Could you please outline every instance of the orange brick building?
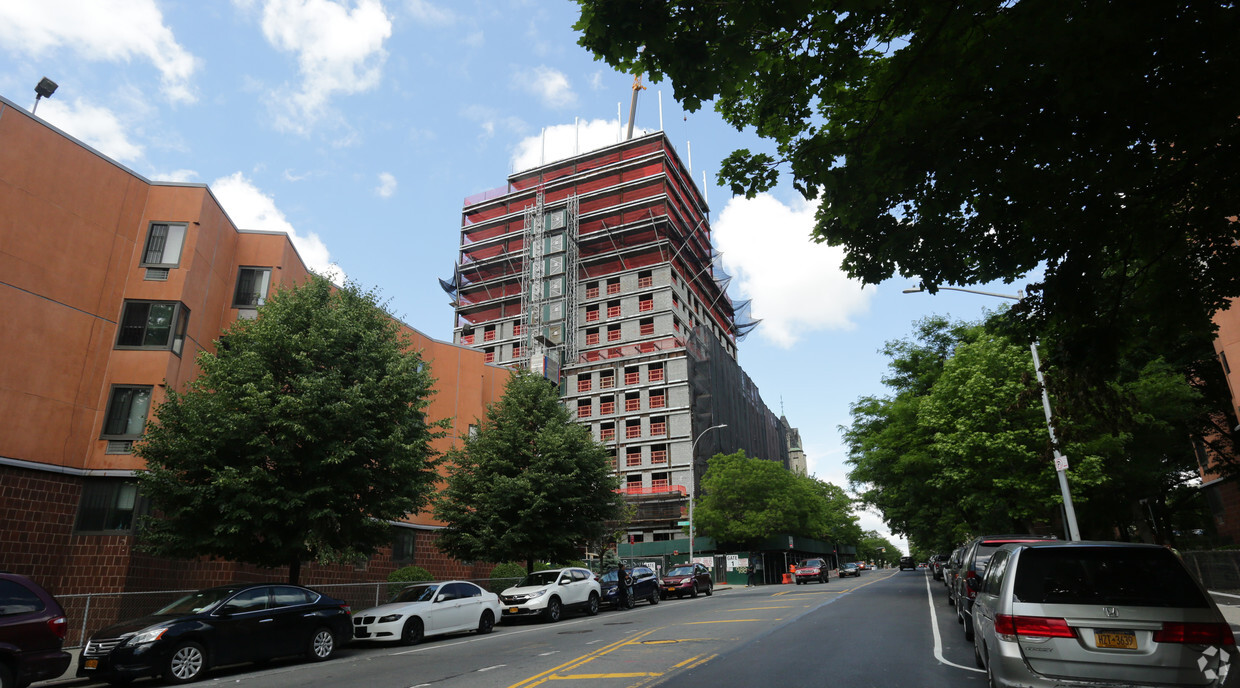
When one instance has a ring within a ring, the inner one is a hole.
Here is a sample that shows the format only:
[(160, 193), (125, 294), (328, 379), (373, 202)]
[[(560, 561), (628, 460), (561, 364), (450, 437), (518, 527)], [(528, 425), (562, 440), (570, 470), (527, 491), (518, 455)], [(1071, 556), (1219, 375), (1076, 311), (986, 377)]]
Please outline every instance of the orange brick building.
[[(1209, 455), (1206, 466), (1201, 470), (1205, 491), (1215, 522), (1218, 533), (1223, 543), (1240, 543), (1240, 483), (1237, 479), (1220, 477), (1213, 469), (1215, 458)], [(1234, 418), (1240, 415), (1240, 300), (1233, 300), (1229, 308), (1215, 314), (1214, 319), (1219, 329), (1214, 345), (1226, 378), (1233, 407), (1227, 417)]]
[[(144, 503), (131, 478), (143, 465), (130, 451), (151, 408), (161, 402), (165, 383), (179, 388), (196, 375), (195, 359), (233, 319), (253, 316), (271, 289), (300, 282), (310, 274), (286, 234), (242, 230), (235, 226), (206, 185), (151, 182), (52, 127), (11, 102), (0, 97), (0, 419), (0, 569), (33, 576), (55, 594), (183, 588), (242, 579), (285, 579), (286, 572), (225, 562), (160, 560), (134, 551), (133, 521)], [(436, 340), (403, 325), (430, 366), (438, 388), (429, 410), (432, 419), (452, 418), (454, 426), (435, 448), (443, 452), (501, 394), (509, 371), (486, 363), (482, 352)], [(394, 567), (415, 563), (444, 578), (481, 576), (489, 566), (452, 561), (433, 548), (435, 522), (425, 513), (393, 526), (393, 546), (360, 566), (303, 567), (302, 580), (307, 584), (381, 580)]]

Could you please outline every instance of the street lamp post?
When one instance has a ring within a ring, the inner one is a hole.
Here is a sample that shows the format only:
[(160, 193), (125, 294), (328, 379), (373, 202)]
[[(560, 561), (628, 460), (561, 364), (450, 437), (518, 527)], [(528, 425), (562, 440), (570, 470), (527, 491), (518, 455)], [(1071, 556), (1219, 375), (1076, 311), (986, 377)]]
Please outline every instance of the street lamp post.
[[(1053, 452), (1054, 462), (1063, 501), (1069, 540), (1077, 541), (1081, 540), (1075, 512), (1066, 475), (1068, 464), (1067, 458), (1063, 456), (1059, 449), (1058, 442), (1053, 425), (1052, 411), (1047, 390), (1040, 367), (1040, 362), (1036, 340), (1030, 345), (1036, 378), (1040, 387), (1044, 413)], [(1023, 294), (1013, 295), (946, 286), (940, 286), (936, 289), (956, 291), (1019, 301), (1023, 299)], [(918, 293), (924, 291), (923, 287), (904, 289), (903, 293)]]
[(689, 488), (689, 534), (690, 538), (689, 551), (689, 561), (691, 564), (693, 560), (695, 527), (693, 517), (696, 486), (696, 471), (695, 450), (697, 442), (707, 433), (715, 429), (726, 428), (727, 424), (719, 424), (707, 428), (700, 433), (695, 439), (691, 446), (690, 458), (691, 470), (691, 476)]

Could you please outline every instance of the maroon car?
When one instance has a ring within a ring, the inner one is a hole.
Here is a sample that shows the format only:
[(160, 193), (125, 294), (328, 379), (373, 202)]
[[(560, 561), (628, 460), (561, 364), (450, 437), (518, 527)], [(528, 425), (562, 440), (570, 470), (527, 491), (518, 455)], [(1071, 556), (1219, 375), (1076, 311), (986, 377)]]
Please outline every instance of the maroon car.
[(676, 566), (666, 573), (660, 581), (659, 592), (662, 600), (674, 595), (680, 599), (686, 595), (696, 598), (700, 592), (708, 596), (712, 595), (713, 589), (713, 581), (709, 570), (703, 565), (699, 563), (693, 563)]
[(0, 573), (0, 686), (26, 686), (32, 682), (59, 678), (71, 663), (71, 655), (61, 649), (67, 629), (67, 621), (63, 608), (49, 593), (31, 579), (18, 574)]

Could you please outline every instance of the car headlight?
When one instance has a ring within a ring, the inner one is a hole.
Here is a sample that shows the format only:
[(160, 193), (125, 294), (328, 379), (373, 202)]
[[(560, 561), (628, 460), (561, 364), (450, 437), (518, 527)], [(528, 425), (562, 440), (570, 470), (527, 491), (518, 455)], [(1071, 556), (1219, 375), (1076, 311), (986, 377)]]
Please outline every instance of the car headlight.
[(390, 614), (381, 617), (376, 621), (379, 623), (388, 623), (396, 621), (402, 618), (402, 614)]
[(145, 629), (134, 634), (127, 639), (124, 643), (130, 646), (144, 644), (153, 642), (159, 639), (170, 628), (166, 626), (159, 626)]

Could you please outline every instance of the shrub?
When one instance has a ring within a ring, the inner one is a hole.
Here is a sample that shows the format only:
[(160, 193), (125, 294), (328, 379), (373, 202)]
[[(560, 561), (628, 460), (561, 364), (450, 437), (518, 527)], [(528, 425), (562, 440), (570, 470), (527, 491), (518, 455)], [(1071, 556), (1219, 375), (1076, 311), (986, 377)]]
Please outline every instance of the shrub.
[(388, 575), (388, 582), (413, 582), (432, 581), (436, 579), (424, 568), (417, 566), (407, 566), (393, 571)]
[(526, 575), (526, 570), (524, 565), (513, 562), (509, 562), (499, 564), (492, 569), (490, 576), (491, 579), (487, 589), (493, 592), (498, 593), (507, 588), (512, 586), (516, 581)]

